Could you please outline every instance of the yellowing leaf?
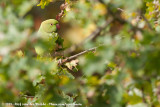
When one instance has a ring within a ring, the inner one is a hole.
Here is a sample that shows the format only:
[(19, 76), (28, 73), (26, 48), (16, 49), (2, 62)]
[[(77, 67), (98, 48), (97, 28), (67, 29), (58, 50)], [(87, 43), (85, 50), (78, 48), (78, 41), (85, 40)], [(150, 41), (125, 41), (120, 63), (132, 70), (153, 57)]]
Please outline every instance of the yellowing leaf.
[(104, 4), (100, 3), (96, 3), (94, 7), (94, 9), (99, 11), (101, 15), (103, 15), (107, 13), (106, 8), (106, 6)]
[(74, 67), (76, 68), (77, 64), (79, 61), (78, 59), (74, 60), (70, 61), (72, 62), (66, 63), (66, 65), (67, 67), (72, 70), (73, 66)]
[(41, 0), (39, 4), (36, 6), (41, 6), (42, 9), (46, 8), (44, 7), (46, 6), (51, 2), (54, 0)]

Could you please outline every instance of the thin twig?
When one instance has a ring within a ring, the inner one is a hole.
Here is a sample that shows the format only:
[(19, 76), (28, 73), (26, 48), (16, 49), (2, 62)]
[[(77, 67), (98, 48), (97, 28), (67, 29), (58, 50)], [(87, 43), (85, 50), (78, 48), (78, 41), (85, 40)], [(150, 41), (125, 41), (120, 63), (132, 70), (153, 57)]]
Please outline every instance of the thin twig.
[[(139, 13), (139, 17), (142, 17), (147, 24), (147, 25), (151, 31), (152, 30), (153, 30), (152, 26), (148, 20), (144, 15), (141, 10)], [(120, 8), (118, 8), (116, 9), (122, 12), (124, 12), (126, 11)], [(132, 25), (132, 27), (133, 27), (133, 26)]]
[[(136, 26), (134, 26), (126, 20), (122, 18), (117, 14), (112, 11), (108, 6), (107, 8), (108, 14), (112, 16), (115, 21), (116, 19), (119, 23), (123, 24), (127, 24), (130, 25), (133, 31), (142, 31), (143, 29)], [(116, 9), (119, 10), (120, 12), (124, 12), (118, 8)]]
[(23, 96), (21, 97), (30, 98), (35, 98), (35, 96)]
[(74, 45), (64, 51), (64, 54), (68, 54), (74, 52), (72, 51), (76, 51), (74, 50), (78, 48), (81, 46), (85, 43), (89, 41), (91, 41), (98, 37), (101, 31), (107, 27), (113, 20), (113, 18), (109, 18), (101, 27), (99, 27), (93, 32), (82, 42), (76, 45)]
[(64, 59), (61, 59), (58, 61), (59, 65), (62, 65), (72, 60), (73, 60), (78, 57), (82, 55), (91, 51), (95, 51), (98, 47), (94, 47), (94, 48), (89, 49), (81, 52), (72, 56), (68, 57)]
[(150, 30), (154, 30), (153, 29), (150, 23), (146, 17), (141, 13), (140, 13), (142, 17), (147, 24)]
[[(98, 28), (90, 35), (86, 38), (84, 42), (88, 42), (90, 40), (94, 40), (98, 35), (99, 37), (100, 32), (108, 26), (113, 20), (113, 18), (109, 18), (102, 26)], [(82, 41), (82, 43), (83, 43), (83, 42)]]
[(144, 88), (141, 88), (142, 92), (142, 99), (144, 103), (147, 103), (146, 98), (145, 100)]

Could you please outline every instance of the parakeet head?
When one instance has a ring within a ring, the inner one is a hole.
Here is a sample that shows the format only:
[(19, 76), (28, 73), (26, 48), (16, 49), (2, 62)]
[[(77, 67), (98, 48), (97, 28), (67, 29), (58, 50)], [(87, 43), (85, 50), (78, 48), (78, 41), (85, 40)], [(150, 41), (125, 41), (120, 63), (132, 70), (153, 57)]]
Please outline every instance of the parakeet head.
[(57, 20), (53, 19), (49, 19), (47, 20), (42, 22), (41, 25), (42, 28), (44, 32), (49, 33), (55, 32), (58, 28), (59, 30), (59, 25)]

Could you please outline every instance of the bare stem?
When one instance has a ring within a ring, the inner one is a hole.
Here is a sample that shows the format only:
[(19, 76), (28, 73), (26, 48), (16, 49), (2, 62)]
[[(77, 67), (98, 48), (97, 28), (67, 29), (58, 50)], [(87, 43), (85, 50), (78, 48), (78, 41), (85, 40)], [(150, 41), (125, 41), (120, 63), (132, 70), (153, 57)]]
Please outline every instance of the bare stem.
[(91, 51), (95, 51), (98, 47), (94, 47), (94, 48), (89, 49), (81, 52), (72, 56), (68, 57), (64, 59), (61, 59), (58, 61), (59, 65), (62, 65), (72, 60), (73, 60), (78, 57), (82, 55)]
[(82, 42), (76, 45), (74, 45), (64, 51), (64, 54), (68, 54), (74, 52), (74, 51), (85, 43), (89, 41), (91, 41), (97, 38), (102, 30), (106, 28), (113, 20), (113, 18), (109, 18), (101, 27), (99, 27), (94, 31)]

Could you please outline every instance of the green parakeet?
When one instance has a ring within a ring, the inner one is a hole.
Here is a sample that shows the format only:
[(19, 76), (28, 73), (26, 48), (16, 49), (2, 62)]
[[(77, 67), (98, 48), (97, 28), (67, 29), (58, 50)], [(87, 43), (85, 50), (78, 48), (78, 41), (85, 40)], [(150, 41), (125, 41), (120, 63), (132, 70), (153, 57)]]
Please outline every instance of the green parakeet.
[(41, 56), (48, 55), (54, 50), (56, 45), (56, 41), (58, 38), (58, 33), (56, 33), (57, 29), (59, 29), (59, 25), (57, 20), (53, 19), (49, 19), (44, 21), (41, 23), (41, 24), (37, 34), (39, 39), (35, 47), (35, 50), (37, 54)]

